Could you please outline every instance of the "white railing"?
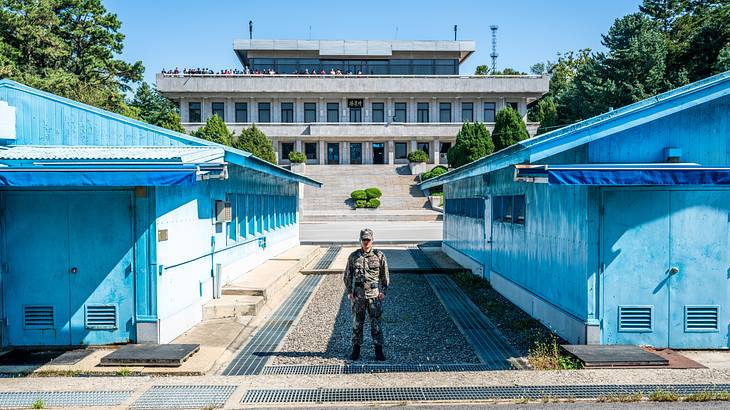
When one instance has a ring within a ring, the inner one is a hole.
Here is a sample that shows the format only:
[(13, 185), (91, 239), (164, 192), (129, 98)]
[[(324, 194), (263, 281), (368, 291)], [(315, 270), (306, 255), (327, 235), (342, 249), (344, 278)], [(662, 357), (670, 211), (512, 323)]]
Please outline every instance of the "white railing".
[(540, 75), (381, 75), (359, 74), (332, 74), (328, 73), (324, 74), (270, 74), (266, 73), (260, 74), (209, 74), (157, 73), (163, 77), (180, 78), (184, 77), (215, 78), (310, 78), (415, 78), (419, 79), (430, 78), (505, 78), (537, 79), (544, 77)]

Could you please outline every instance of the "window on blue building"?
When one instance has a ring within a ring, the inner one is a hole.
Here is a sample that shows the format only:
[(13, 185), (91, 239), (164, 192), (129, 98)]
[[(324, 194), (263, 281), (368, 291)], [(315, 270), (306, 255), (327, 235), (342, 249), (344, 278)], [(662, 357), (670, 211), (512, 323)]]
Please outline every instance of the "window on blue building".
[(494, 196), (492, 199), (492, 221), (519, 224), (525, 224), (526, 210), (525, 195), (515, 195), (513, 196)]

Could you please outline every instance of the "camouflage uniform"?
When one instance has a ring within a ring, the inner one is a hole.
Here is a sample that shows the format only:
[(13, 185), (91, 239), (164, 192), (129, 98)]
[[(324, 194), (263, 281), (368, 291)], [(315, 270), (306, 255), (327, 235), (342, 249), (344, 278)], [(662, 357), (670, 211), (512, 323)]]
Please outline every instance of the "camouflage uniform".
[(383, 333), (380, 324), (380, 319), (382, 311), (382, 301), (377, 297), (381, 293), (386, 294), (389, 283), (389, 275), (387, 263), (385, 256), (381, 251), (373, 249), (366, 253), (361, 248), (350, 254), (344, 274), (344, 283), (349, 292), (353, 293), (352, 310), (352, 342), (353, 346), (360, 346), (363, 342), (363, 328), (366, 310), (369, 317), (372, 337), (375, 346), (383, 346)]

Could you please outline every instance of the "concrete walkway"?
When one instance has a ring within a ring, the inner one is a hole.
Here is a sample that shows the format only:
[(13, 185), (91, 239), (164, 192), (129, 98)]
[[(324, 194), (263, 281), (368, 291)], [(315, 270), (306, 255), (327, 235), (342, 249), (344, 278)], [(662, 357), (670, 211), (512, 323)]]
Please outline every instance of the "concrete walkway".
[(365, 219), (359, 221), (325, 222), (300, 223), (300, 240), (304, 243), (357, 243), (360, 229), (367, 227), (374, 231), (375, 245), (398, 242), (405, 243), (419, 243), (429, 241), (440, 241), (442, 237), (442, 221), (417, 221), (409, 222), (405, 221), (391, 222), (372, 221)]

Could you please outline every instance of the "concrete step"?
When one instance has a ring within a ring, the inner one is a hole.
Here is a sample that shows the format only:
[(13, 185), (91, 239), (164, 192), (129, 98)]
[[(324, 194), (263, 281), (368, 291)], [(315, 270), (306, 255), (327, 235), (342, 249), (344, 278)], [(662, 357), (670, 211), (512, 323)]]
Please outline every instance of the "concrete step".
[(261, 309), (264, 305), (266, 301), (263, 296), (256, 296), (236, 295), (234, 296), (222, 296), (221, 298), (212, 300), (203, 306), (203, 320), (219, 319), (236, 317), (241, 316), (255, 316)]

